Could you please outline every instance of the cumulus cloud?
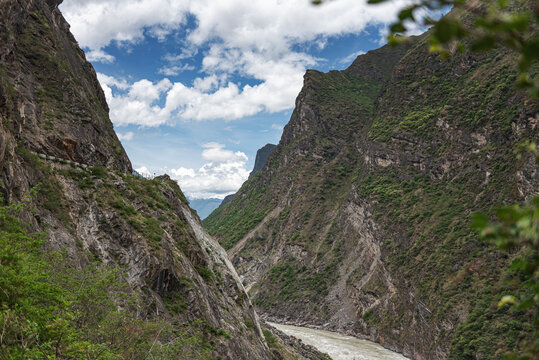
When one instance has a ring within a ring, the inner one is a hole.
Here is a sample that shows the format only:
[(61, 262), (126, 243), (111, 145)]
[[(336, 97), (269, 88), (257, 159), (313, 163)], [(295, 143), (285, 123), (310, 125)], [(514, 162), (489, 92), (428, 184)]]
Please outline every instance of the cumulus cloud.
[(246, 168), (248, 158), (243, 152), (237, 151), (227, 150), (224, 145), (217, 143), (207, 143), (202, 146), (203, 150), (201, 154), (202, 158), (206, 161), (202, 167), (196, 169), (181, 167), (170, 170), (172, 179), (177, 180), (182, 189), (190, 199), (211, 198), (217, 198), (222, 199), (227, 195), (236, 192), (247, 179), (250, 173)]
[(280, 72), (268, 76), (266, 81), (256, 85), (240, 85), (230, 81), (223, 83), (227, 77), (213, 75), (208, 77), (195, 79), (192, 87), (186, 86), (180, 82), (173, 83), (166, 78), (158, 82), (152, 82), (145, 79), (132, 83), (99, 73), (98, 78), (103, 88), (108, 103), (110, 107), (110, 116), (115, 126), (122, 126), (132, 124), (148, 127), (171, 123), (177, 120), (193, 120), (197, 121), (221, 119), (232, 120), (256, 114), (262, 111), (277, 112), (291, 108), (294, 104), (294, 100), (302, 84), (302, 73), (298, 72), (296, 77), (288, 74), (295, 70), (283, 66)]
[(145, 35), (152, 36), (161, 39), (178, 29), (184, 23), (188, 8), (188, 2), (172, 0), (140, 0), (136, 1), (126, 0), (65, 0), (60, 7), (71, 26), (71, 31), (75, 34), (78, 41), (82, 46), (94, 50), (102, 49), (114, 41), (121, 43), (135, 43), (144, 39)]
[(152, 174), (146, 166), (141, 166), (143, 167), (136, 168), (135, 171), (139, 173), (141, 175), (147, 178), (151, 178), (152, 176)]
[[(193, 69), (183, 61), (196, 55), (200, 47), (205, 49), (199, 71), (205, 74), (191, 84), (177, 82), (173, 83), (166, 79), (159, 83), (153, 83), (143, 80), (137, 85), (159, 93), (160, 99), (136, 98), (130, 92), (126, 94), (117, 90), (123, 90), (104, 76), (100, 76), (111, 110), (112, 119), (117, 125), (133, 124), (156, 126), (179, 119), (196, 121), (218, 119), (232, 120), (264, 112), (274, 113), (293, 107), (295, 98), (301, 88), (303, 75), (306, 69), (315, 65), (319, 60), (298, 49), (308, 43), (323, 49), (328, 37), (361, 32), (368, 25), (386, 24), (394, 19), (400, 7), (412, 0), (396, 0), (386, 4), (374, 6), (366, 4), (366, 0), (347, 0), (331, 1), (319, 7), (312, 6), (310, 0), (287, 1), (277, 0), (230, 0), (226, 1), (208, 0), (65, 0), (61, 6), (62, 11), (70, 23), (75, 36), (94, 61), (112, 62), (114, 58), (103, 50), (110, 44), (136, 44), (148, 36), (162, 40), (186, 26), (188, 16), (197, 19), (181, 41), (185, 48), (180, 54), (168, 54), (163, 60), (168, 64), (157, 71), (165, 76), (176, 76), (182, 71)], [(248, 85), (231, 81), (236, 75), (252, 80)]]
[(86, 53), (86, 57), (88, 61), (93, 62), (99, 62), (109, 64), (114, 62), (115, 61), (115, 57), (111, 55), (106, 53), (101, 49), (97, 49), (95, 50), (91, 50), (87, 52)]
[(134, 133), (132, 132), (128, 132), (126, 133), (117, 133), (119, 140), (124, 141), (129, 141), (133, 139), (134, 137)]
[(168, 79), (164, 79), (156, 83), (146, 80), (141, 80), (134, 83), (130, 83), (124, 80), (98, 73), (98, 78), (103, 89), (108, 103), (110, 107), (110, 117), (114, 124), (118, 126), (133, 124), (149, 127), (162, 125), (170, 121), (170, 114), (164, 109), (157, 104), (163, 95), (172, 87), (172, 83)]

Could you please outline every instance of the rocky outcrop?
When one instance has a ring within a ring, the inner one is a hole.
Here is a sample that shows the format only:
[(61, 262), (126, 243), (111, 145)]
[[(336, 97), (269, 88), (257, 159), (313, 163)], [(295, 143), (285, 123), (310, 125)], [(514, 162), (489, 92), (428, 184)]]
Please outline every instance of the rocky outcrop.
[(256, 174), (257, 172), (261, 170), (266, 163), (268, 158), (276, 147), (276, 145), (272, 144), (266, 144), (266, 145), (259, 149), (257, 152), (253, 169), (249, 175), (249, 179), (250, 178)]
[[(0, 48), (0, 115), (2, 122), (4, 140), (30, 150), (89, 165), (98, 165), (124, 172), (131, 172), (131, 164), (115, 133), (108, 115), (108, 108), (104, 94), (98, 82), (94, 69), (85, 59), (85, 55), (69, 31), (69, 26), (58, 9), (59, 1), (28, 0), (24, 1), (1, 0), (0, 5), (0, 32), (2, 36)], [(6, 159), (5, 155), (0, 159), (0, 163), (5, 163)]]
[(229, 204), (210, 215), (204, 223), (226, 248), (256, 306), (267, 318), (316, 325), (369, 338), (414, 359), (465, 359), (471, 354), (482, 359), (501, 359), (504, 345), (508, 350), (529, 334), (523, 327), (509, 333), (510, 324), (527, 322), (525, 316), (497, 311), (497, 295), (507, 290), (502, 269), (512, 260), (477, 238), (469, 225), (471, 213), (478, 210), (486, 211), (506, 203), (519, 202), (539, 193), (539, 178), (534, 157), (528, 154), (517, 160), (513, 151), (524, 141), (538, 138), (538, 102), (515, 89), (517, 55), (505, 50), (467, 54), (455, 54), (448, 62), (429, 52), (427, 35), (421, 35), (396, 48), (385, 47), (360, 56), (347, 70), (324, 73), (308, 70), (294, 111), (268, 166), (246, 182)]

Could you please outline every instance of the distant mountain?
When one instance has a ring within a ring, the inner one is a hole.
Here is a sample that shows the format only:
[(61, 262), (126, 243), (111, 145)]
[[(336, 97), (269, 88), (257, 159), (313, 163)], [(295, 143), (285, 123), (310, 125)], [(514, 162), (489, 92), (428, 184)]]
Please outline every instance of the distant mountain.
[[(277, 146), (273, 144), (267, 144), (258, 150), (256, 155), (254, 167), (249, 176), (249, 179), (253, 177), (256, 173), (262, 169), (266, 163), (268, 158)], [(223, 199), (219, 206), (224, 205), (228, 203), (234, 198), (235, 194), (230, 194)], [(217, 207), (212, 210), (213, 212)], [(205, 219), (209, 214), (204, 217)]]
[[(227, 195), (223, 200), (215, 198), (205, 199), (199, 199), (189, 200), (190, 206), (197, 211), (200, 219), (204, 219), (212, 213), (216, 209), (221, 205), (223, 205), (231, 201), (235, 194)], [(266, 162), (268, 158), (276, 147), (276, 145), (272, 144), (267, 144), (258, 150), (256, 155), (254, 167), (249, 176), (249, 178), (253, 177), (256, 173), (262, 169)]]
[(258, 150), (256, 155), (255, 162), (253, 169), (249, 176), (249, 178), (250, 178), (256, 174), (257, 172), (261, 170), (266, 163), (267, 160), (276, 147), (276, 145), (272, 144), (266, 144), (265, 146)]
[(223, 200), (215, 198), (208, 199), (193, 199), (195, 200), (188, 199), (191, 208), (197, 211), (197, 213), (201, 220), (205, 218), (222, 203)]
[(220, 205), (224, 205), (231, 201), (233, 198), (235, 194), (229, 194), (231, 195), (227, 195), (222, 201)]

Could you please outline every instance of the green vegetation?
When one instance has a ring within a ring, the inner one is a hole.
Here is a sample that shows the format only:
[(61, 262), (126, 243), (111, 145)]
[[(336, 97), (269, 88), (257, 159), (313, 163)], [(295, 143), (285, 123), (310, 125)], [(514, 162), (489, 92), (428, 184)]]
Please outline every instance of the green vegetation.
[(267, 343), (267, 344), (270, 349), (273, 348), (277, 348), (278, 346), (278, 341), (275, 335), (268, 330), (267, 329), (263, 329), (263, 334)]
[[(508, 354), (505, 358), (523, 360), (537, 358), (539, 354), (539, 221), (539, 196), (522, 205), (505, 206), (497, 210), (497, 222), (489, 222), (487, 215), (480, 213), (475, 213), (473, 225), (482, 237), (488, 241), (494, 243), (502, 250), (513, 252), (518, 252), (511, 265), (505, 272), (504, 280), (512, 291), (507, 293), (499, 300), (496, 311), (510, 311), (519, 313), (528, 318), (529, 322), (510, 321), (504, 324), (503, 333), (513, 335), (508, 337), (509, 341), (519, 339), (519, 343), (512, 343), (510, 348), (518, 348), (517, 352)], [(459, 331), (465, 335), (467, 327), (474, 320), (472, 316)], [(530, 338), (516, 336), (523, 330), (530, 335)], [(512, 308), (508, 309), (508, 304), (512, 304)]]
[(38, 202), (46, 209), (50, 211), (57, 216), (68, 229), (70, 229), (72, 224), (72, 220), (68, 210), (67, 203), (63, 195), (63, 189), (62, 185), (54, 176), (54, 172), (50, 165), (46, 165), (38, 156), (23, 148), (18, 147), (16, 151), (32, 168), (35, 171), (40, 190), (37, 195)]
[(315, 101), (319, 104), (320, 108), (321, 114), (331, 119), (337, 114), (341, 117), (340, 121), (335, 123), (334, 126), (338, 126), (344, 129), (349, 125), (348, 121), (354, 122), (370, 114), (374, 106), (374, 101), (381, 88), (381, 82), (373, 79), (365, 78), (350, 73), (334, 71), (326, 74), (309, 70), (309, 78), (318, 90), (315, 94)]
[(209, 283), (213, 281), (213, 272), (209, 269), (207, 267), (201, 266), (196, 266), (196, 270), (201, 277), (203, 278), (206, 283)]
[(329, 286), (336, 278), (337, 263), (328, 264), (323, 269), (309, 269), (305, 266), (301, 266), (296, 262), (292, 260), (284, 261), (270, 269), (265, 288), (261, 290), (254, 300), (254, 304), (264, 307), (269, 306), (278, 302), (285, 302), (292, 301), (307, 297), (313, 301), (317, 301), (325, 297), (328, 293)]
[[(209, 229), (211, 234), (219, 237), (221, 245), (227, 250), (231, 248), (265, 217), (272, 207), (272, 203), (264, 201), (266, 188), (256, 191), (252, 189), (247, 193), (247, 199), (240, 199), (245, 202), (245, 206), (239, 207), (231, 207), (229, 203), (220, 207), (203, 221), (204, 225)], [(228, 213), (229, 218), (225, 221), (218, 215), (230, 208), (232, 212)], [(238, 201), (234, 198), (232, 202)], [(261, 202), (264, 205), (260, 206)]]
[(0, 289), (0, 322), (3, 328), (0, 343), (0, 356), (4, 359), (42, 359), (46, 358), (67, 359), (145, 359), (149, 357), (156, 359), (211, 359), (213, 349), (207, 342), (203, 331), (195, 327), (179, 331), (166, 322), (138, 320), (136, 315), (141, 307), (140, 297), (122, 278), (122, 270), (93, 261), (82, 267), (73, 263), (66, 253), (58, 252), (42, 253), (43, 235), (28, 233), (28, 226), (17, 218), (26, 211), (23, 202), (0, 207)]

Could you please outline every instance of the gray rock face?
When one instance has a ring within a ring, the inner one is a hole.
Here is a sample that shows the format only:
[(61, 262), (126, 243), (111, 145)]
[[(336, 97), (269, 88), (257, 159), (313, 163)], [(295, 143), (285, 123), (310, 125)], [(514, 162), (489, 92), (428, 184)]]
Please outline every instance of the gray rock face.
[(3, 37), (0, 43), (0, 95), (2, 126), (7, 129), (18, 146), (41, 153), (89, 165), (98, 165), (124, 172), (131, 172), (131, 164), (115, 133), (109, 118), (106, 100), (93, 68), (85, 59), (85, 55), (69, 31), (69, 26), (58, 9), (59, 0), (34, 0), (22, 1), (0, 0), (0, 32)]
[(270, 144), (266, 144), (265, 146), (258, 150), (256, 155), (255, 162), (253, 169), (249, 176), (249, 178), (250, 178), (256, 174), (257, 172), (261, 170), (266, 163), (268, 158), (274, 150), (276, 147), (276, 145)]

